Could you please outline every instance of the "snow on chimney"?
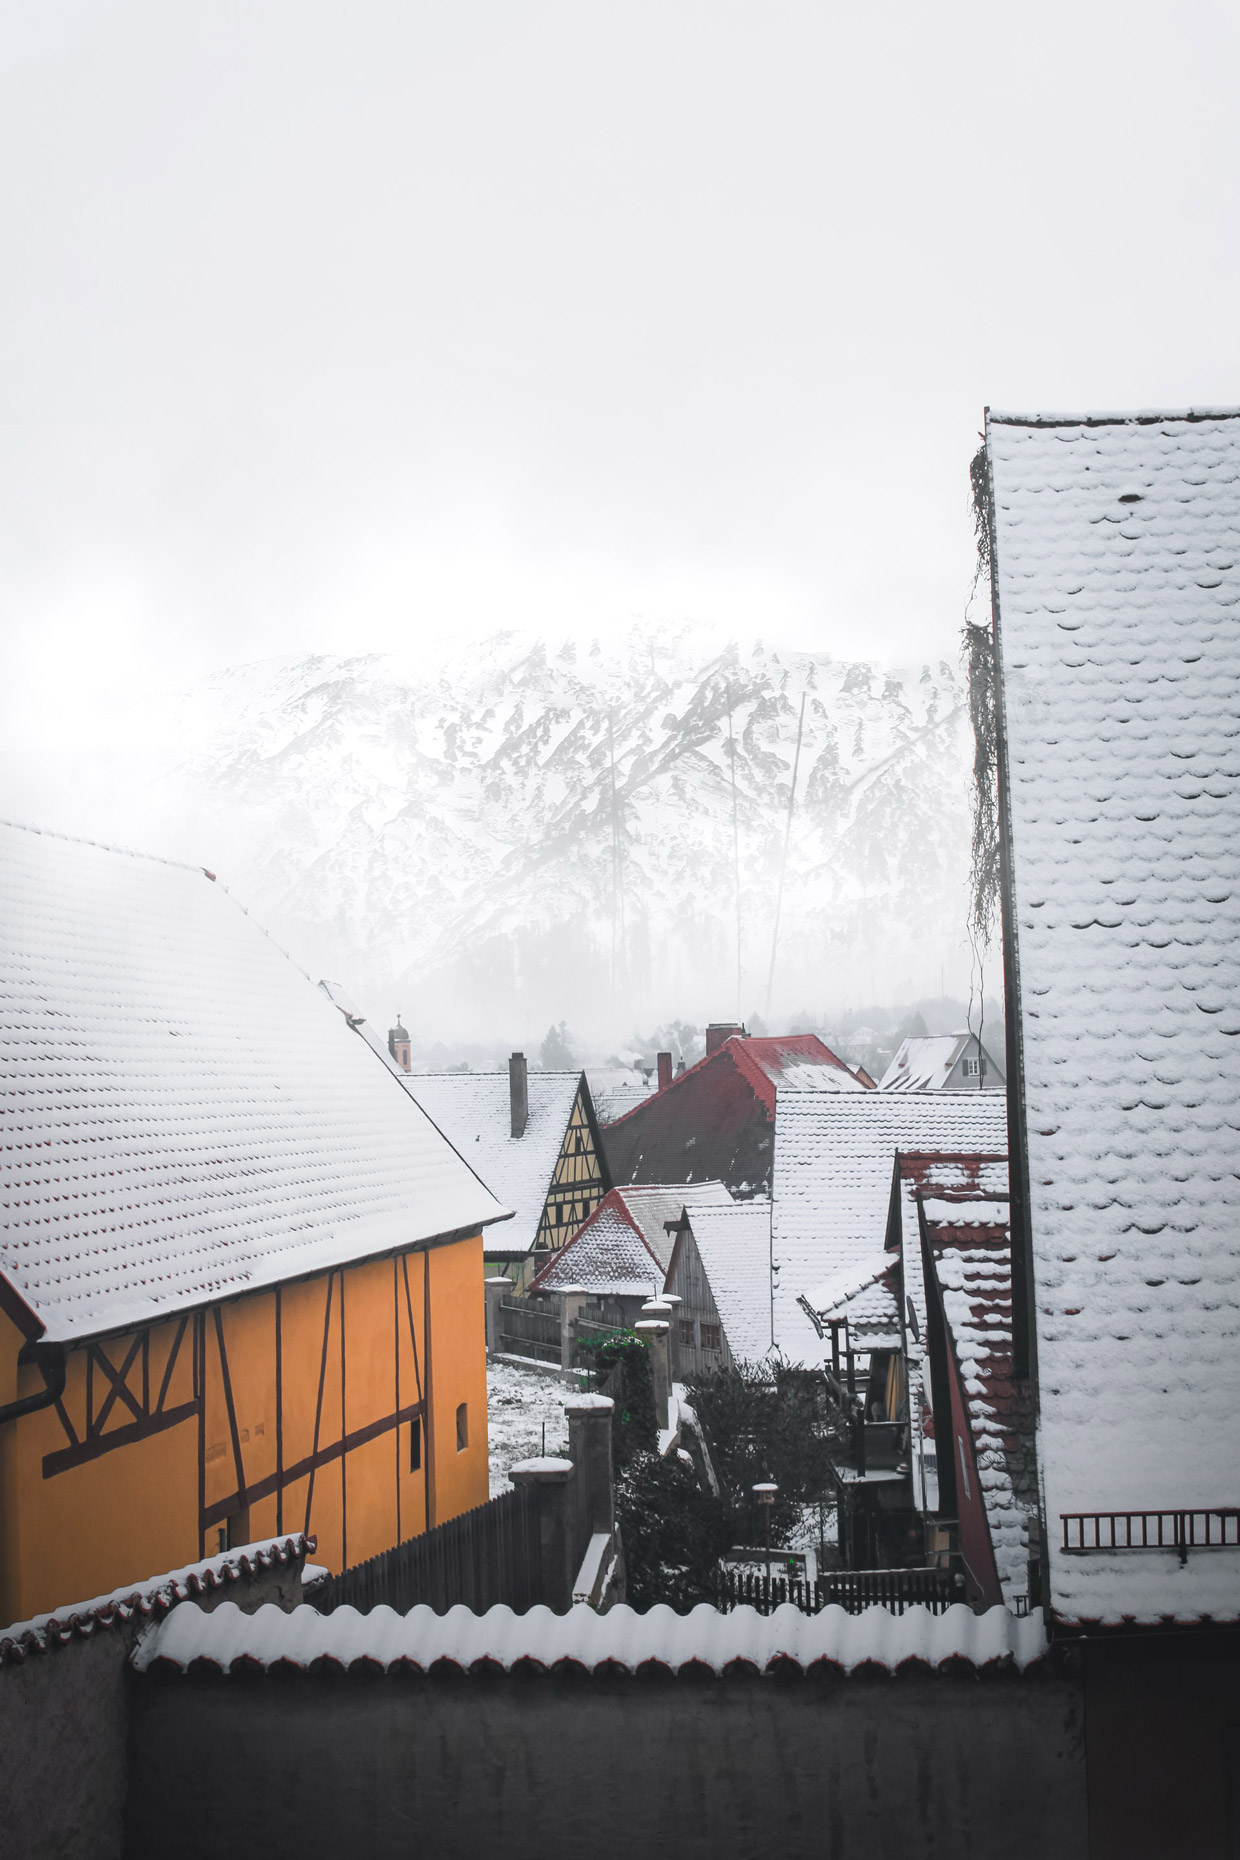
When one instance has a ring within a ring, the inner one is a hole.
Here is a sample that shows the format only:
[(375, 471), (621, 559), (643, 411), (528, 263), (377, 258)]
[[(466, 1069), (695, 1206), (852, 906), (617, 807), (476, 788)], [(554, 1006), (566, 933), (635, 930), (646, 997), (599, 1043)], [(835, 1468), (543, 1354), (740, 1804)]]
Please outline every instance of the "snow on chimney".
[(514, 1139), (522, 1137), (528, 1124), (528, 1091), (527, 1062), (523, 1053), (514, 1052), (509, 1060), (511, 1135)]
[(728, 1039), (734, 1036), (745, 1037), (745, 1029), (742, 1024), (732, 1023), (710, 1023), (706, 1031), (706, 1052), (708, 1056), (724, 1045)]
[(672, 1054), (666, 1051), (657, 1053), (658, 1089), (662, 1093), (672, 1082)]

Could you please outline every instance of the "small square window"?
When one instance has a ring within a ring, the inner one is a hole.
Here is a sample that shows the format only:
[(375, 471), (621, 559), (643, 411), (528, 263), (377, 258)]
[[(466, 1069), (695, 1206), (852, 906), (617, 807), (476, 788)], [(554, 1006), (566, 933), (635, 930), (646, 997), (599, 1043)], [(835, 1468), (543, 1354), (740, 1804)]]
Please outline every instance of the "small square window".
[(467, 1448), (469, 1443), (468, 1426), (468, 1403), (460, 1403), (456, 1411), (456, 1429), (457, 1451), (461, 1452)]
[(695, 1328), (693, 1319), (680, 1318), (679, 1323), (679, 1335), (682, 1346), (692, 1348), (695, 1343)]
[(704, 1350), (718, 1351), (721, 1346), (721, 1327), (717, 1324), (709, 1324), (704, 1322), (700, 1324), (701, 1346)]

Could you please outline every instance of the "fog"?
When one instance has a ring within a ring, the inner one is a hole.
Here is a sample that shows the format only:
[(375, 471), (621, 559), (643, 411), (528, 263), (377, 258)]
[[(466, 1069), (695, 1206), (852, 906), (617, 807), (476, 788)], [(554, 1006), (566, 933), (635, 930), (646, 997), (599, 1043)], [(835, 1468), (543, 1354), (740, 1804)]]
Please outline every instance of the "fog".
[[(0, 42), (3, 289), (0, 804), (10, 817), (183, 853), (241, 870), (256, 908), (289, 922), (289, 883), (264, 894), (263, 806), (151, 810), (150, 769), (177, 764), (180, 690), (226, 668), (285, 655), (397, 652), (416, 669), (505, 628), (587, 643), (692, 623), (717, 641), (879, 666), (951, 662), (974, 571), (966, 470), (985, 408), (1178, 406), (1236, 400), (1238, 12), (1224, 3), (841, 8), (788, 4), (440, 4), (61, 5), (6, 9)], [(907, 999), (968, 987), (963, 892), (919, 973), (886, 948), (883, 912), (835, 925), (836, 1005), (865, 1001), (864, 939), (877, 1000)], [(659, 975), (619, 1019), (661, 1018), (684, 991)], [(387, 982), (358, 942), (330, 954), (382, 996)], [(789, 761), (800, 685), (792, 680), (777, 745)], [(594, 928), (606, 944), (609, 901), (599, 899)], [(763, 957), (743, 1002), (763, 1000)]]

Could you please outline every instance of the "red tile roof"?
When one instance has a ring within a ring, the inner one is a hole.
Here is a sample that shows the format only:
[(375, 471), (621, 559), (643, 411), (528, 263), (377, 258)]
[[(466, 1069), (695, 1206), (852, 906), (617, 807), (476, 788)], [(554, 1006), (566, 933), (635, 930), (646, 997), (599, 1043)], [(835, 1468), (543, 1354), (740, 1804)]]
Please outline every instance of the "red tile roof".
[(813, 1093), (862, 1092), (868, 1087), (814, 1034), (756, 1038), (735, 1036), (601, 1132), (614, 1182), (689, 1182), (721, 1179), (735, 1195), (769, 1194), (776, 1091)]

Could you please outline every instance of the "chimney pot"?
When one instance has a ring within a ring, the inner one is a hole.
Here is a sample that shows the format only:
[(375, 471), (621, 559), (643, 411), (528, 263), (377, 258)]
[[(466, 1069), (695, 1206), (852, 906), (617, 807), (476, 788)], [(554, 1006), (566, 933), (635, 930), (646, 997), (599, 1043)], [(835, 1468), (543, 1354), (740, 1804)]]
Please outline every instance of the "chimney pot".
[(510, 1099), (510, 1127), (512, 1139), (523, 1137), (528, 1121), (528, 1089), (527, 1062), (523, 1053), (513, 1052), (509, 1061)]
[(670, 1052), (658, 1052), (657, 1057), (658, 1088), (660, 1092), (666, 1089), (672, 1082), (672, 1056)]

